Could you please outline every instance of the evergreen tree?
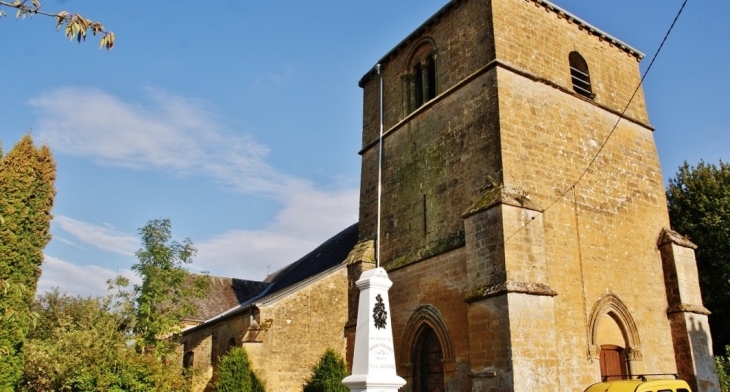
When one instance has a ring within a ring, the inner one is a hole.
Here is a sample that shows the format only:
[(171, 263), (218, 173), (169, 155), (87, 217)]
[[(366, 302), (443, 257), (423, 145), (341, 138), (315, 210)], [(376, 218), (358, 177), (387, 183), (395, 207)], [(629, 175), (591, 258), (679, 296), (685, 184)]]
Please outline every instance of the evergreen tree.
[(712, 313), (709, 317), (715, 353), (723, 353), (726, 345), (730, 345), (730, 165), (720, 161), (718, 166), (700, 161), (696, 167), (691, 167), (685, 162), (674, 178), (669, 180), (667, 198), (671, 225), (674, 230), (686, 236), (697, 245), (696, 257), (703, 302)]
[(2, 299), (0, 319), (0, 391), (13, 391), (21, 374), (23, 359), (23, 346), (33, 320), (31, 309), (41, 271), (40, 266), (43, 260), (42, 250), (50, 240), (50, 222), (52, 218), (51, 211), (55, 194), (55, 165), (48, 147), (36, 148), (30, 136), (26, 135), (4, 158), (0, 150), (0, 295)]
[(349, 392), (348, 388), (342, 384), (342, 380), (348, 376), (344, 359), (330, 348), (322, 356), (319, 361), (312, 369), (312, 376), (304, 383), (303, 392)]
[(253, 370), (247, 353), (244, 347), (235, 347), (226, 355), (221, 359), (217, 373), (217, 379), (215, 383), (215, 391), (220, 392), (265, 392), (265, 386), (262, 380), (256, 374)]

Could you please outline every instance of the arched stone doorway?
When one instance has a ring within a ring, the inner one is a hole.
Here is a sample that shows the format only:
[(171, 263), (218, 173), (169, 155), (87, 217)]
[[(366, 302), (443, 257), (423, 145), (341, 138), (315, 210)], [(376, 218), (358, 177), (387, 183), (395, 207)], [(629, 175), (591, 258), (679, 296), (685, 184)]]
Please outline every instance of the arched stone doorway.
[(635, 322), (628, 309), (622, 301), (612, 293), (597, 302), (592, 313), (589, 326), (589, 359), (598, 359), (602, 379), (609, 380), (621, 379), (636, 373), (636, 362), (642, 360), (639, 337)]
[(413, 378), (414, 384), (413, 392), (441, 392), (445, 391), (443, 360), (443, 350), (436, 334), (433, 329), (428, 326), (424, 326), (415, 346), (415, 349), (412, 357), (414, 360), (413, 368), (414, 372)]
[(430, 304), (425, 304), (418, 307), (405, 326), (400, 352), (398, 359), (399, 367), (399, 374), (407, 379), (406, 392), (445, 392), (447, 385), (454, 380), (456, 371), (453, 347), (450, 334), (438, 310)]

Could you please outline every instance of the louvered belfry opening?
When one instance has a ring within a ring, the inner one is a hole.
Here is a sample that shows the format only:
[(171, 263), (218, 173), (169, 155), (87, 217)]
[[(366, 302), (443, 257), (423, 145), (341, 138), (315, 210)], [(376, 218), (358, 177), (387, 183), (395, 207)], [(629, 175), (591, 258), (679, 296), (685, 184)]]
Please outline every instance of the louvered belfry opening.
[(574, 51), (569, 54), (569, 61), (572, 85), (573, 85), (573, 90), (577, 93), (592, 99), (595, 95), (592, 90), (588, 66), (584, 58), (577, 52)]

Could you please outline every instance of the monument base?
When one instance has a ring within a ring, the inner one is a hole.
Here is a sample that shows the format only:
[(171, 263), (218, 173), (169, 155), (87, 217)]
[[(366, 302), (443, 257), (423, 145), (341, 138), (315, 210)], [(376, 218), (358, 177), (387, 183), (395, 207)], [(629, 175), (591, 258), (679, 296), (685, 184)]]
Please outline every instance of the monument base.
[(396, 373), (388, 294), (388, 290), (392, 284), (383, 268), (377, 268), (363, 273), (356, 283), (360, 291), (353, 363), (352, 370), (353, 374), (344, 379), (343, 384), (349, 388), (351, 392), (395, 392), (407, 382)]
[(386, 376), (382, 375), (377, 375), (360, 374), (348, 376), (343, 380), (343, 384), (349, 388), (351, 392), (397, 392), (406, 382), (404, 379), (394, 374)]

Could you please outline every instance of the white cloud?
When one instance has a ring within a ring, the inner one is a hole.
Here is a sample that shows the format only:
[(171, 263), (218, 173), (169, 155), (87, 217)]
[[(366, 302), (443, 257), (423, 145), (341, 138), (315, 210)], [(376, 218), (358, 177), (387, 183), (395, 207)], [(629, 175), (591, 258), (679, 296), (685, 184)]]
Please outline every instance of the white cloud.
[[(232, 230), (195, 243), (199, 251), (193, 266), (215, 274), (262, 280), (269, 266), (272, 272), (294, 261), (357, 220), (358, 190), (354, 189), (317, 190), (311, 181), (282, 173), (265, 162), (269, 149), (247, 135), (229, 131), (219, 124), (203, 103), (154, 90), (147, 90), (148, 105), (132, 104), (100, 90), (66, 87), (58, 89), (32, 100), (31, 104), (39, 114), (39, 139), (50, 145), (55, 152), (88, 158), (100, 164), (143, 170), (165, 171), (180, 175), (194, 175), (212, 178), (240, 193), (255, 193), (274, 199), (283, 206), (272, 222), (258, 230)], [(113, 227), (96, 225), (60, 215), (53, 221), (81, 242), (116, 253), (131, 255), (140, 245), (134, 236), (118, 232)]]
[(347, 189), (339, 191), (322, 191), (311, 188), (305, 188), (287, 198), (284, 207), (278, 214), (272, 226), (273, 230), (279, 232), (321, 242), (357, 221), (358, 217), (359, 190), (355, 189)]
[(141, 283), (140, 279), (129, 269), (122, 269), (119, 272), (98, 266), (93, 265), (87, 266), (82, 266), (65, 261), (45, 254), (44, 262), (42, 265), (42, 274), (39, 280), (37, 292), (40, 294), (47, 291), (51, 291), (56, 286), (61, 292), (65, 292), (70, 295), (91, 296), (102, 296), (107, 294), (107, 287), (106, 280), (115, 278), (118, 275), (122, 275), (130, 279), (130, 284), (137, 284)]
[(295, 261), (317, 247), (324, 241), (357, 221), (357, 209), (358, 193), (355, 189), (334, 193), (321, 192), (309, 189), (287, 200), (285, 207), (278, 213), (274, 221), (267, 229), (255, 231), (247, 230), (233, 230), (213, 237), (197, 244), (198, 253), (194, 263), (198, 268), (209, 271), (214, 274), (253, 280), (262, 280), (268, 272), (273, 272)]
[[(325, 192), (308, 189), (286, 200), (285, 207), (278, 212), (274, 220), (267, 228), (260, 230), (231, 230), (200, 241), (195, 241), (198, 252), (190, 268), (199, 271), (205, 270), (214, 275), (235, 277), (252, 280), (262, 280), (269, 272), (273, 272), (295, 261), (318, 246), (327, 239), (356, 222), (358, 193), (355, 189), (338, 192)], [(60, 215), (54, 218), (53, 222), (82, 242), (104, 250), (131, 256), (140, 247), (139, 242), (134, 236), (122, 233), (107, 225), (101, 226)], [(94, 283), (103, 283), (107, 277)]]
[[(125, 234), (120, 232), (110, 225), (101, 226), (90, 223), (77, 220), (63, 215), (59, 215), (54, 218), (53, 223), (59, 225), (61, 229), (74, 236), (80, 241), (98, 248), (123, 255), (133, 255), (140, 245), (138, 239), (131, 235)], [(68, 243), (68, 240), (62, 242)]]
[(272, 272), (296, 260), (317, 245), (314, 242), (273, 232), (263, 231), (233, 230), (228, 232), (215, 236), (197, 245), (198, 253), (194, 260), (194, 265), (198, 268), (209, 271), (214, 275), (228, 276), (251, 280), (263, 280), (268, 271)]
[(100, 90), (71, 87), (63, 87), (29, 101), (39, 114), (38, 137), (57, 152), (89, 158), (100, 164), (140, 169), (164, 170), (184, 175), (198, 175), (211, 177), (242, 192), (256, 192), (280, 194), (293, 187), (307, 186), (308, 182), (280, 173), (265, 162), (269, 148), (256, 142), (250, 135), (229, 131), (215, 121), (213, 114), (207, 111), (203, 103), (152, 89), (146, 90), (148, 103), (144, 105), (127, 102)]

